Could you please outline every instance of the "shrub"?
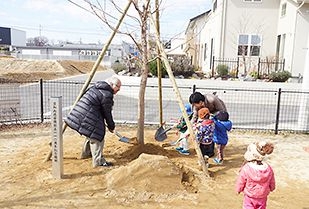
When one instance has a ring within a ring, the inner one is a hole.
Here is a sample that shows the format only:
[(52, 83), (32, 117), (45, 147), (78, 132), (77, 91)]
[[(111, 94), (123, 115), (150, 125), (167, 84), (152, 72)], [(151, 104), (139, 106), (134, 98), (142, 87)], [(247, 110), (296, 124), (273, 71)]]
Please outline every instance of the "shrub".
[(118, 62), (114, 62), (116, 63), (113, 63), (111, 67), (117, 75), (118, 72), (124, 71), (122, 70), (127, 70), (127, 66), (125, 64)]
[(291, 77), (291, 73), (287, 71), (283, 71), (279, 72), (273, 72), (269, 75), (269, 79), (273, 81), (274, 82), (285, 82)]
[(258, 72), (256, 71), (252, 71), (248, 74), (253, 78), (258, 79)]
[[(149, 62), (149, 71), (152, 75), (157, 76), (158, 76), (157, 69), (157, 60), (151, 60), (153, 61)], [(162, 77), (166, 76), (167, 74), (167, 73), (164, 63), (161, 61), (160, 67), (162, 72)]]
[(226, 77), (228, 74), (228, 66), (223, 64), (219, 64), (218, 66), (217, 64), (216, 71), (219, 77)]
[(232, 69), (231, 71), (230, 69), (229, 76), (230, 76), (234, 78), (238, 77), (237, 69)]
[(177, 56), (179, 57), (174, 57), (173, 61), (171, 63), (170, 61), (171, 68), (173, 72), (174, 76), (179, 76), (181, 75), (187, 78), (191, 77), (195, 71), (195, 67), (194, 66), (190, 64), (190, 60), (186, 57), (182, 56)]
[[(181, 75), (185, 77), (186, 78), (191, 77), (195, 71), (193, 65), (190, 65), (190, 61), (188, 58), (184, 57), (175, 57), (172, 59), (174, 60), (169, 62), (170, 65), (174, 76), (178, 76)], [(157, 76), (157, 64), (156, 60), (152, 60), (149, 64), (149, 70), (152, 75)], [(162, 76), (163, 77), (165, 77), (167, 74), (166, 68), (163, 62), (161, 62)]]

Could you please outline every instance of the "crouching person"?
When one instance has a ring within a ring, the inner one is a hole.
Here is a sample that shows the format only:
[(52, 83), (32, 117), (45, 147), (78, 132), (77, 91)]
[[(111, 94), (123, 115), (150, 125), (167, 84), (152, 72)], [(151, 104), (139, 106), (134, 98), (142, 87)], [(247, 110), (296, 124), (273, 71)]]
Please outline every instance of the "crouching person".
[(114, 103), (113, 99), (114, 95), (120, 90), (121, 85), (121, 81), (117, 77), (113, 76), (104, 81), (99, 81), (89, 88), (86, 91), (77, 103), (64, 121), (71, 128), (76, 131), (80, 134), (86, 137), (84, 145), (82, 151), (81, 158), (85, 158), (92, 157), (92, 163), (93, 167), (102, 166), (112, 166), (112, 163), (106, 161), (102, 154), (104, 145), (104, 139), (106, 131), (106, 125), (109, 132), (114, 132), (115, 126), (112, 114), (112, 108)]

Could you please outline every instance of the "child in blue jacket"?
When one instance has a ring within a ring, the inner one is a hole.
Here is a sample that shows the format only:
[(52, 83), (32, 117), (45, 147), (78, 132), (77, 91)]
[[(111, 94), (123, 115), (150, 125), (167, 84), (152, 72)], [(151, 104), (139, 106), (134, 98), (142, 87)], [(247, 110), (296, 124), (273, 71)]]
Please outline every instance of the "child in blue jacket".
[(232, 129), (232, 123), (229, 119), (229, 115), (228, 112), (224, 111), (220, 111), (216, 113), (212, 119), (214, 121), (215, 125), (214, 135), (214, 139), (213, 139), (216, 145), (217, 153), (217, 157), (213, 159), (214, 163), (218, 164), (222, 164), (223, 163), (224, 155), (223, 153), (226, 145), (227, 145), (228, 141), (228, 133), (226, 133)]

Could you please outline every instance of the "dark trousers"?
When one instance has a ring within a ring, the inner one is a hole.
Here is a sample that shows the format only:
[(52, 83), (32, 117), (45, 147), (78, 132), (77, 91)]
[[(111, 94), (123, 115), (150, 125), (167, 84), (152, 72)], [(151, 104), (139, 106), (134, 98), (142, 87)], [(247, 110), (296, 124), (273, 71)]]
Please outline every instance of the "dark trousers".
[(206, 156), (210, 157), (214, 156), (215, 152), (214, 154), (214, 142), (213, 142), (210, 144), (205, 145), (207, 144), (200, 144), (200, 148), (203, 156), (208, 155)]

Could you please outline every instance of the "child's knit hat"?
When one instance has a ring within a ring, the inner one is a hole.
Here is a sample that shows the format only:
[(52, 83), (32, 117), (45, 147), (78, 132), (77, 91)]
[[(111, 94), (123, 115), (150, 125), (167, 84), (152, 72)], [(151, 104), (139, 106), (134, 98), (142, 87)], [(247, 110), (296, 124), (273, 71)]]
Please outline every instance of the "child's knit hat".
[(248, 145), (246, 153), (245, 152), (244, 157), (248, 162), (250, 161), (254, 161), (254, 160), (258, 161), (262, 161), (265, 157), (266, 153), (268, 155), (272, 153), (274, 148), (274, 145), (271, 143), (263, 141), (258, 142), (252, 143)]
[(209, 115), (210, 113), (209, 109), (205, 107), (203, 108), (201, 108), (198, 112), (198, 116), (200, 119), (204, 119), (206, 115)]

